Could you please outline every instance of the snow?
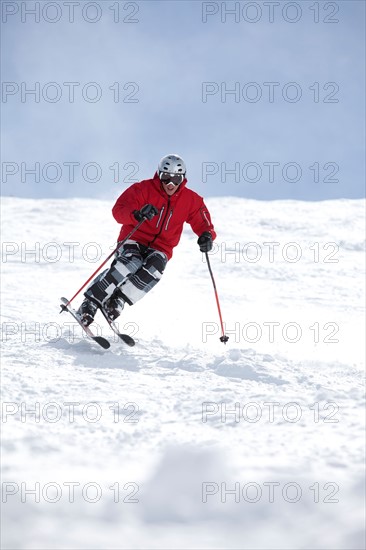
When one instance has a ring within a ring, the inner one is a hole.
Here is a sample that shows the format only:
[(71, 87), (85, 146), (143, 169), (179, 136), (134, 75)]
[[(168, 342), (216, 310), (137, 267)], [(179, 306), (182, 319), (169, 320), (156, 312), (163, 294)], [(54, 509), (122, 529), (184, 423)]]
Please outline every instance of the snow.
[(119, 327), (134, 336), (138, 344), (132, 349), (117, 341), (98, 313), (96, 329), (113, 343), (107, 351), (85, 338), (80, 328), (66, 312), (59, 316), (59, 297), (71, 297), (113, 248), (119, 230), (110, 213), (111, 202), (92, 200), (37, 200), (2, 198), (2, 502), (2, 546), (7, 549), (176, 549), (180, 548), (283, 549), (364, 549), (364, 298), (364, 200), (342, 200), (308, 203), (293, 201), (259, 202), (231, 197), (207, 200), (219, 236), (210, 258), (218, 289), (225, 326), (230, 339), (226, 346), (219, 341), (219, 323), (211, 279), (188, 225), (160, 284), (143, 300), (124, 312)]

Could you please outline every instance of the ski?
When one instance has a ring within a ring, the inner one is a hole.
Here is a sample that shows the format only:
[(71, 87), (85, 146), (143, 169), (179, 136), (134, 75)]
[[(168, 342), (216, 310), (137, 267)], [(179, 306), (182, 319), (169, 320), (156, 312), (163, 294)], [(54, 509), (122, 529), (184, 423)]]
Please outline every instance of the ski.
[(60, 306), (62, 311), (68, 311), (78, 323), (82, 328), (89, 338), (96, 342), (100, 346), (104, 349), (110, 348), (110, 344), (108, 340), (100, 336), (96, 336), (89, 327), (82, 324), (79, 316), (75, 310), (69, 305), (69, 301), (66, 297), (62, 297)]
[(134, 339), (130, 336), (126, 334), (120, 333), (117, 326), (114, 321), (110, 320), (106, 312), (100, 307), (99, 309), (105, 318), (113, 332), (126, 344), (131, 347), (133, 347), (136, 343)]

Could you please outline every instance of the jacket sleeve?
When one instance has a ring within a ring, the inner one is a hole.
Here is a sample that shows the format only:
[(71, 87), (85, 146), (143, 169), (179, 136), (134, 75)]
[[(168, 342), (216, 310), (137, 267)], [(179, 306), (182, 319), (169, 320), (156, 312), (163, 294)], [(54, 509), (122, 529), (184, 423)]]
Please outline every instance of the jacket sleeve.
[(205, 231), (210, 232), (213, 240), (216, 238), (216, 233), (213, 225), (211, 221), (211, 217), (209, 211), (202, 198), (200, 197), (194, 201), (194, 205), (186, 221), (191, 225), (193, 231), (199, 236)]
[(132, 185), (121, 194), (117, 200), (112, 210), (113, 216), (118, 223), (123, 224), (135, 224), (136, 220), (132, 213), (134, 210), (138, 210), (142, 208), (145, 204), (144, 199), (144, 195), (141, 188), (141, 182)]

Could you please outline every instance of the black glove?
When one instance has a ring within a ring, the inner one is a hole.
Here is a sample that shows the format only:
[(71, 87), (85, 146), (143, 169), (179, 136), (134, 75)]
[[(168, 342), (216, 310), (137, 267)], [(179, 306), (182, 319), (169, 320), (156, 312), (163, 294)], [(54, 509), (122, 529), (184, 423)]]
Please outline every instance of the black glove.
[(142, 221), (144, 218), (148, 220), (151, 220), (154, 216), (158, 214), (158, 210), (152, 205), (151, 204), (147, 204), (140, 209), (142, 210), (135, 210), (133, 211), (133, 215), (138, 222)]
[(203, 232), (197, 241), (198, 244), (201, 252), (209, 252), (212, 248), (212, 235), (208, 232)]

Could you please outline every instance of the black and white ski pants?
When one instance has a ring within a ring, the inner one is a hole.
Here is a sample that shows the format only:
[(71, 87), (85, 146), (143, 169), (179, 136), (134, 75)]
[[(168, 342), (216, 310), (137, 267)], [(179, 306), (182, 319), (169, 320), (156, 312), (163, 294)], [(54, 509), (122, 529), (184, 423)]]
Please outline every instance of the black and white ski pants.
[(168, 259), (164, 253), (140, 244), (132, 240), (127, 240), (125, 244), (119, 248), (112, 263), (110, 268), (97, 276), (84, 294), (86, 298), (103, 305), (110, 299), (117, 288), (119, 289), (118, 295), (131, 306), (138, 301), (158, 283), (161, 278), (167, 263)]

